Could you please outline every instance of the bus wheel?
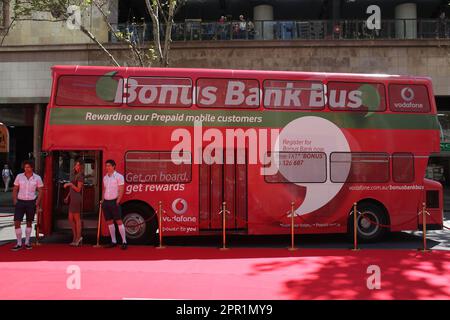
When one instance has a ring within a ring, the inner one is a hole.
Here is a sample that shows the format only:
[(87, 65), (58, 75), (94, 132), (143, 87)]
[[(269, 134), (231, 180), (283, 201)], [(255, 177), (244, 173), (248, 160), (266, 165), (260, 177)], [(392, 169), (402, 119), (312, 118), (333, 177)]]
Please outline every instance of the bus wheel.
[[(386, 227), (381, 226), (383, 225), (387, 225), (388, 221), (384, 209), (378, 205), (371, 203), (362, 203), (358, 205), (358, 212), (361, 213), (357, 220), (358, 240), (362, 242), (376, 242), (382, 239), (385, 235), (387, 231)], [(353, 237), (353, 215), (350, 218), (350, 227), (349, 231)]]
[(157, 238), (156, 234), (157, 228), (157, 223), (156, 216), (153, 216), (153, 211), (147, 207), (142, 205), (131, 204), (125, 206), (123, 210), (123, 222), (125, 226), (127, 239), (128, 243), (133, 244), (155, 244)]

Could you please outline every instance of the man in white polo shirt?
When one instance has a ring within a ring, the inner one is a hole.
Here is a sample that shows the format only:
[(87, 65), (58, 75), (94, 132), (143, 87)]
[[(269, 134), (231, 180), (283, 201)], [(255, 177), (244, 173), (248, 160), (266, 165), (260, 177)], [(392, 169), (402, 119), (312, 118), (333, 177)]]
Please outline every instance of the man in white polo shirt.
[(124, 191), (124, 177), (115, 170), (116, 164), (114, 160), (107, 160), (105, 164), (106, 174), (103, 179), (103, 192), (102, 207), (104, 216), (110, 232), (112, 242), (105, 248), (112, 248), (117, 245), (114, 221), (117, 223), (122, 240), (122, 244), (121, 248), (124, 250), (127, 249), (126, 233), (121, 216), (121, 209), (120, 204)]
[(24, 173), (18, 174), (14, 182), (13, 195), (13, 202), (15, 206), (14, 222), (17, 241), (17, 245), (10, 250), (17, 251), (22, 249), (22, 232), (21, 225), (24, 215), (26, 215), (26, 224), (27, 224), (25, 232), (26, 237), (25, 244), (26, 249), (32, 249), (30, 242), (30, 238), (32, 230), (32, 224), (36, 210), (40, 205), (42, 195), (43, 183), (41, 177), (34, 173), (34, 164), (30, 161), (24, 161), (23, 166)]

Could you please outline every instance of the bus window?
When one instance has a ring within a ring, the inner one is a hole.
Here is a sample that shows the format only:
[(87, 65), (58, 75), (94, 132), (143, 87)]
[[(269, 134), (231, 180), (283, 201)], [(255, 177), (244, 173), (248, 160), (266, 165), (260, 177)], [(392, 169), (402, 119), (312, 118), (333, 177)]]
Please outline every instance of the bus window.
[(96, 163), (95, 159), (87, 159), (85, 160), (84, 169), (85, 183), (93, 185), (97, 183), (95, 182), (98, 181), (98, 170), (96, 170)]
[(55, 102), (57, 106), (105, 106), (118, 105), (122, 104), (123, 84), (123, 79), (117, 76), (116, 75), (105, 75), (69, 75), (60, 76), (57, 83)]
[(264, 171), (265, 181), (269, 183), (325, 183), (327, 178), (326, 154), (322, 152), (273, 152), (266, 154), (266, 163), (269, 163), (265, 167)]
[(393, 153), (392, 156), (392, 173), (393, 181), (399, 183), (409, 183), (414, 181), (414, 158), (413, 154), (409, 153)]
[(430, 111), (430, 106), (428, 92), (426, 85), (421, 85), (391, 84), (389, 86), (389, 90), (390, 110), (397, 112), (403, 112), (424, 113)]
[(197, 106), (207, 108), (258, 108), (260, 104), (259, 84), (258, 80), (250, 79), (230, 79), (208, 78), (199, 78), (197, 81)]
[(131, 151), (126, 153), (125, 160), (125, 179), (128, 184), (141, 183), (163, 183), (167, 184), (178, 183), (189, 183), (191, 180), (191, 154), (187, 152), (180, 154), (167, 151)]
[(308, 110), (320, 110), (324, 108), (325, 104), (323, 84), (321, 82), (303, 81), (298, 81), (264, 80), (264, 107), (268, 109)]
[(383, 84), (375, 83), (329, 82), (327, 86), (328, 92), (328, 102), (330, 110), (361, 111), (370, 111), (372, 112), (385, 111), (386, 109), (385, 89)]
[(130, 106), (166, 107), (190, 107), (192, 104), (192, 82), (190, 78), (177, 78), (155, 77), (129, 77), (127, 83), (127, 104)]
[(379, 183), (389, 181), (389, 155), (385, 153), (371, 153), (357, 152), (353, 153), (347, 152), (333, 152), (330, 157), (330, 173), (331, 181), (337, 183), (351, 182), (356, 183), (377, 182)]

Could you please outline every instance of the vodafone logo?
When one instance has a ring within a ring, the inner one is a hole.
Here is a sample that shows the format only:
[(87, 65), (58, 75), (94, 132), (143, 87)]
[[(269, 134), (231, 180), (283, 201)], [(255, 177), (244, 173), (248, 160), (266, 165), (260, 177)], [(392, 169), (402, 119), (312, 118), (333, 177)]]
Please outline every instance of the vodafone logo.
[(415, 96), (414, 93), (414, 92), (410, 87), (406, 87), (401, 90), (401, 95), (402, 99), (408, 102), (413, 100)]
[(188, 206), (187, 201), (181, 198), (176, 198), (172, 203), (172, 209), (175, 214), (182, 215), (186, 213), (188, 209)]

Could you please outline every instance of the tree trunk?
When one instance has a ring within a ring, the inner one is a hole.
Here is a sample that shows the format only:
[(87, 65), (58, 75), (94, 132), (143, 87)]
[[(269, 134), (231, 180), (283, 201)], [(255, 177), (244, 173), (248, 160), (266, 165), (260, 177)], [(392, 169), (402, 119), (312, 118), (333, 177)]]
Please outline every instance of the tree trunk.
[(173, 22), (173, 17), (175, 9), (176, 3), (176, 1), (170, 1), (169, 7), (169, 11), (168, 16), (166, 28), (165, 37), (164, 49), (162, 62), (164, 67), (167, 67), (169, 64), (169, 56), (171, 41), (171, 34)]
[(159, 11), (158, 6), (153, 7), (149, 0), (145, 0), (146, 2), (147, 8), (152, 20), (153, 24), (153, 32), (154, 42), (160, 66), (163, 62), (163, 54), (161, 46), (160, 32), (159, 15)]

